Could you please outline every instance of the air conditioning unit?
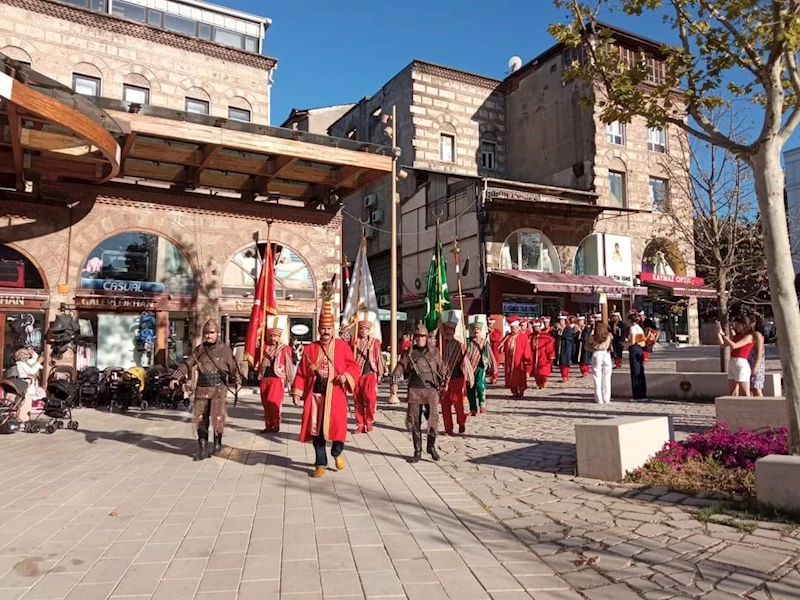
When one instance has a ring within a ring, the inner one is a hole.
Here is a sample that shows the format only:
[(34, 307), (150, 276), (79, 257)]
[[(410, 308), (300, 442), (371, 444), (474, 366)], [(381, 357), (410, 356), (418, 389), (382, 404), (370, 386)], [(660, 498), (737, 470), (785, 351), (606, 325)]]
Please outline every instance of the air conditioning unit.
[(365, 230), (365, 237), (368, 239), (374, 239), (378, 237), (378, 229), (375, 227), (371, 226), (367, 226)]
[(371, 218), (371, 222), (374, 223), (379, 224), (383, 222), (384, 218), (384, 211), (380, 209), (377, 209), (372, 213)]
[(369, 194), (364, 197), (364, 206), (365, 208), (369, 208), (373, 207), (377, 205), (377, 195), (375, 194)]

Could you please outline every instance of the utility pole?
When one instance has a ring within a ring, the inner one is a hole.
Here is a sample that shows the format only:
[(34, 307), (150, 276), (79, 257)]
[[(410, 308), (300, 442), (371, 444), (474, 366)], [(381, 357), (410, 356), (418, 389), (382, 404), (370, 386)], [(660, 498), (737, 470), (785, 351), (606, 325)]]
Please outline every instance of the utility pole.
[[(398, 200), (397, 189), (398, 180), (407, 177), (406, 173), (398, 168), (398, 163), (402, 152), (397, 144), (397, 131), (396, 106), (392, 105), (391, 117), (385, 115), (381, 118), (386, 127), (385, 132), (391, 141), (392, 161), (391, 184), (391, 196), (390, 200), (391, 210), (390, 279), (390, 362), (392, 370), (396, 365), (398, 356), (397, 347), (398, 343), (397, 320), (398, 296), (398, 260), (397, 253), (398, 243), (397, 234), (398, 230), (397, 213)], [(388, 403), (395, 404), (400, 403), (397, 395), (390, 395)]]

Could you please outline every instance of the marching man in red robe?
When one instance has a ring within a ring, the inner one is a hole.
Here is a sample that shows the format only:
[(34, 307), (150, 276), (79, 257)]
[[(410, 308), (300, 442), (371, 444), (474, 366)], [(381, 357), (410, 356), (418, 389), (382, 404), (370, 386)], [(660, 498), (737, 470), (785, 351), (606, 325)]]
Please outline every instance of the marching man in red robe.
[(312, 441), (315, 452), (315, 469), (312, 477), (323, 477), (327, 470), (326, 440), (332, 442), (331, 454), (334, 459), (337, 470), (343, 470), (346, 464), (342, 454), (347, 433), (348, 406), (346, 394), (355, 392), (358, 379), (358, 367), (349, 344), (343, 340), (334, 337), (334, 316), (331, 301), (332, 287), (326, 282), (323, 286), (323, 304), (318, 326), (319, 340), (306, 346), (295, 377), (291, 395), (295, 406), (303, 399), (303, 412), (299, 438), (301, 442)]
[(520, 331), (519, 322), (519, 317), (510, 315), (507, 320), (512, 330), (504, 340), (503, 344), (505, 364), (505, 387), (510, 389), (513, 398), (521, 398), (527, 388), (527, 378), (532, 360), (530, 343), (528, 338)]
[(262, 360), (258, 368), (258, 372), (262, 405), (264, 409), (265, 428), (261, 433), (274, 433), (279, 431), (281, 419), (281, 408), (285, 393), (286, 383), (294, 380), (294, 367), (292, 349), (281, 341), (287, 318), (283, 316), (271, 316), (266, 317), (266, 343)]
[(555, 340), (545, 328), (543, 323), (535, 320), (532, 335), (530, 339), (532, 354), (532, 364), (531, 373), (534, 377), (538, 389), (542, 389), (547, 387), (548, 378), (551, 374), (552, 368), (555, 358)]
[(495, 370), (490, 379), (490, 383), (496, 383), (499, 376), (499, 367), (501, 363), (501, 345), (503, 338), (502, 328), (496, 328), (496, 319), (493, 315), (489, 315), (487, 320), (488, 326), (488, 337), (491, 347), (491, 352), (494, 354)]
[(443, 334), (442, 357), (445, 369), (445, 383), (441, 398), (441, 402), (445, 433), (449, 435), (454, 435), (452, 412), (455, 407), (459, 435), (466, 432), (466, 414), (464, 406), (464, 398), (466, 394), (466, 386), (472, 386), (474, 382), (472, 365), (467, 355), (467, 346), (455, 337), (457, 328), (463, 328), (463, 316), (461, 310), (449, 310), (442, 313), (442, 330)]
[(372, 431), (373, 427), (377, 402), (378, 383), (385, 373), (386, 367), (381, 349), (381, 344), (379, 340), (370, 336), (371, 329), (377, 321), (377, 315), (369, 310), (358, 323), (358, 335), (355, 345), (355, 359), (358, 364), (360, 377), (355, 390), (354, 396), (355, 412), (357, 424), (356, 434)]

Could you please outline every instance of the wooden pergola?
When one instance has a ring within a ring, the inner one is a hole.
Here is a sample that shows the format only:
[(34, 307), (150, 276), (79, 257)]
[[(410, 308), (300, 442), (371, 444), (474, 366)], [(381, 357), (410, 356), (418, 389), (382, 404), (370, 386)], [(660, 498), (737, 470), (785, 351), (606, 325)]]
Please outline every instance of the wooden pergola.
[(216, 190), (239, 193), (244, 200), (265, 199), (288, 199), (339, 206), (335, 199), (342, 198), (392, 172), (392, 158), (388, 147), (249, 123), (102, 98), (87, 99), (13, 60), (0, 56), (0, 186), (24, 191), (26, 181), (74, 181), (105, 183), (121, 177), (169, 184), (173, 188), (183, 192)]

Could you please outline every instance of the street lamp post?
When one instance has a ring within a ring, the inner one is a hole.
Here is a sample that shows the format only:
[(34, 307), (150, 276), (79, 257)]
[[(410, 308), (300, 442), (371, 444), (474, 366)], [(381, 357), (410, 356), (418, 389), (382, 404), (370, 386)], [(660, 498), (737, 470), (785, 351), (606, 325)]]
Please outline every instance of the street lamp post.
[[(390, 363), (393, 370), (396, 365), (398, 355), (397, 348), (398, 341), (397, 322), (398, 290), (397, 239), (398, 224), (397, 219), (397, 197), (398, 163), (400, 156), (400, 150), (397, 144), (396, 106), (393, 105), (389, 133), (391, 139), (392, 155), (391, 194), (390, 202), (391, 210), (390, 279)], [(391, 394), (388, 401), (393, 404), (399, 403), (399, 400), (395, 394)]]

